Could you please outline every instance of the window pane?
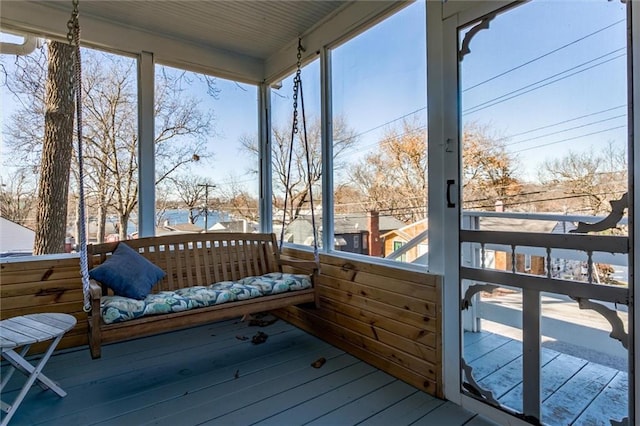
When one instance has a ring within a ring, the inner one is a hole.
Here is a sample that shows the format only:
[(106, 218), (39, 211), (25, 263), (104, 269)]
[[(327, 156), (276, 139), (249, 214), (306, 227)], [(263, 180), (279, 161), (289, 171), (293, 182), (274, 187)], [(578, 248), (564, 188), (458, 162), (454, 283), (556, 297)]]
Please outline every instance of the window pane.
[[(470, 395), (490, 395), (507, 410), (539, 419), (541, 424), (615, 424), (627, 417), (629, 352), (626, 348), (629, 326), (628, 301), (628, 217), (622, 210), (603, 221), (610, 212), (617, 201), (627, 192), (627, 27), (627, 5), (619, 2), (572, 2), (536, 1), (523, 3), (494, 17), (488, 29), (477, 32), (460, 63), (461, 81), (463, 203), (462, 228), (485, 231), (464, 234), (460, 274), (462, 279), (465, 361), (474, 368), (475, 389), (464, 384)], [(474, 33), (472, 24), (460, 31), (460, 43)], [(537, 396), (528, 401), (528, 393), (540, 386), (539, 405)]]
[[(335, 249), (404, 262), (426, 265), (428, 248), (426, 233), (427, 225), (426, 46), (425, 3), (417, 2), (332, 51), (334, 150), (334, 181)], [(365, 235), (368, 243), (357, 246), (340, 244), (351, 235)], [(397, 252), (400, 242), (404, 251)]]
[[(14, 252), (46, 254), (73, 250), (77, 239), (78, 169), (71, 74), (70, 47), (65, 43), (43, 40), (41, 45), (25, 56), (1, 55), (2, 65), (7, 73), (0, 90), (3, 99), (2, 114), (2, 145), (3, 157), (1, 199), (3, 221), (0, 252)], [(130, 212), (137, 200), (136, 162), (137, 146), (137, 83), (136, 62), (134, 58), (82, 48), (82, 91), (84, 175), (88, 237), (89, 242), (102, 241), (110, 235), (117, 235), (121, 223), (127, 224)], [(3, 41), (21, 43), (13, 38), (3, 36)], [(124, 238), (129, 234), (126, 224), (121, 233)], [(59, 112), (46, 115), (47, 110)]]
[[(625, 4), (597, 2), (547, 2), (543, 1), (516, 8), (494, 20), (490, 29), (481, 31), (471, 40), (472, 52), (466, 55), (461, 63), (462, 114), (464, 144), (463, 167), (463, 206), (464, 210), (563, 214), (570, 217), (562, 226), (572, 227), (578, 216), (585, 216), (584, 221), (594, 222), (611, 211), (610, 201), (619, 199), (627, 190), (627, 72)], [(530, 227), (529, 232), (550, 232), (553, 226)], [(626, 225), (621, 223), (615, 232), (619, 235), (628, 233)]]
[(258, 192), (259, 188), (258, 159), (255, 142), (257, 138), (257, 87), (166, 66), (158, 65), (156, 69), (156, 113), (155, 117), (156, 165), (156, 235), (165, 235), (177, 232), (250, 232), (258, 231)]
[[(322, 197), (321, 186), (322, 172), (320, 106), (319, 59), (302, 68), (301, 76), (302, 82), (302, 96), (298, 95), (297, 104), (298, 130), (292, 141), (292, 130), (294, 106), (294, 81), (295, 73), (285, 78), (277, 88), (272, 88), (271, 100), (272, 109), (273, 225), (273, 230), (280, 240), (284, 223), (284, 242), (312, 246), (314, 242), (313, 221), (317, 232), (317, 245), (321, 245)], [(305, 134), (304, 127), (306, 121), (306, 145), (304, 138)], [(304, 116), (302, 109), (302, 99), (304, 99)]]

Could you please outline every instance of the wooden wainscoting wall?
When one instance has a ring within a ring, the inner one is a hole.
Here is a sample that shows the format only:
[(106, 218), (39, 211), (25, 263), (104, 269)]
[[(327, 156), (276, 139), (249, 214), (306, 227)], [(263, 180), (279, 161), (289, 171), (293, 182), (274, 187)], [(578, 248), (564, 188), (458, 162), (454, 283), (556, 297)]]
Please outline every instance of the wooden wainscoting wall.
[[(327, 255), (320, 255), (320, 273), (316, 283), (319, 294), (320, 307), (290, 307), (276, 311), (280, 317), (398, 378), (435, 396), (442, 397), (441, 308), (441, 276), (415, 272)], [(286, 248), (283, 255), (306, 260), (312, 259), (311, 254)]]
[[(8, 318), (21, 315), (46, 312), (67, 313), (75, 316), (77, 320), (77, 325), (67, 333), (57, 348), (66, 348), (88, 344), (87, 331), (87, 317), (82, 308), (83, 304), (83, 297), (79, 261), (78, 256), (56, 256), (52, 259), (40, 260), (14, 259), (0, 263), (0, 319)], [(45, 345), (33, 345), (29, 353), (37, 353), (46, 349)]]

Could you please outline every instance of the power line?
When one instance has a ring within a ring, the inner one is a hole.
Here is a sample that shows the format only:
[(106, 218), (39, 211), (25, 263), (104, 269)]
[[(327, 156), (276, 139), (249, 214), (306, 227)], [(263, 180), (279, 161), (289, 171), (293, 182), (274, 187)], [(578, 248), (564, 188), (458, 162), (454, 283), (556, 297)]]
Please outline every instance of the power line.
[(494, 76), (478, 83), (463, 90), (463, 92), (470, 90), (494, 80), (505, 75), (541, 59), (577, 43), (625, 21), (625, 19), (622, 19), (611, 24), (575, 40), (537, 57)]
[(560, 143), (578, 139), (585, 137), (607, 132), (610, 131), (619, 129), (626, 128), (626, 124), (621, 126), (618, 126), (594, 132), (581, 135), (552, 142), (538, 145), (514, 151), (512, 151), (513, 154), (527, 151)]
[[(463, 111), (463, 115), (471, 114), (496, 105), (550, 85), (607, 63), (619, 58), (627, 56), (625, 53), (614, 57), (564, 76), (551, 81), (549, 81), (547, 81), (570, 71), (581, 67), (610, 55), (626, 48), (620, 48), (578, 65), (571, 67), (553, 75), (540, 80), (517, 89), (476, 105), (468, 108)], [(527, 90), (526, 89), (546, 81), (548, 82)]]
[[(623, 190), (614, 190), (607, 192), (598, 193), (592, 194), (581, 194), (567, 195), (560, 197), (556, 197), (543, 199), (520, 201), (518, 202), (504, 203), (505, 207), (509, 206), (513, 206), (527, 204), (537, 203), (551, 201), (559, 201), (569, 199), (582, 198), (586, 197), (607, 195), (614, 194), (622, 194), (628, 191), (625, 189)], [(496, 205), (481, 205), (479, 206), (473, 206), (467, 208), (492, 208)]]
[[(536, 61), (559, 51), (563, 49), (586, 39), (590, 37), (625, 21), (624, 19), (615, 22), (564, 45), (508, 70), (463, 90), (463, 92), (467, 91), (493, 80), (532, 63)], [(602, 58), (625, 48), (620, 48), (592, 60), (565, 70), (557, 74), (506, 94), (501, 96), (506, 96), (547, 80)], [(391, 120), (387, 122), (359, 133), (354, 136), (354, 138), (368, 133), (407, 117), (411, 115), (426, 109), (426, 105), (414, 111), (397, 118)], [(589, 69), (588, 68), (549, 83), (551, 84)], [(553, 125), (543, 127), (529, 131), (531, 132), (556, 125), (562, 124), (565, 122), (560, 122)], [(564, 121), (567, 122), (589, 116), (589, 115)], [(483, 103), (467, 109), (474, 109), (485, 104)], [(486, 102), (491, 102), (500, 99), (499, 97)], [(525, 132), (510, 136), (518, 136), (527, 132)], [(608, 62), (604, 61), (603, 63), (594, 66), (598, 66)], [(480, 109), (474, 111), (468, 113), (478, 112)], [(617, 57), (616, 57), (609, 60), (617, 59)], [(525, 92), (518, 95), (529, 93)], [(604, 110), (600, 112), (605, 112), (608, 110)], [(333, 141), (340, 142), (343, 140)], [(592, 113), (594, 115), (599, 113)], [(495, 105), (493, 104), (486, 107)], [(503, 101), (511, 99), (510, 98)]]
[(414, 134), (422, 131), (427, 129), (426, 124), (421, 126), (417, 127), (406, 132), (400, 133), (402, 134), (395, 135), (391, 138), (386, 138), (385, 140), (377, 141), (362, 145), (358, 145), (356, 151), (348, 154), (343, 155), (343, 157), (352, 157), (363, 152), (363, 149), (375, 146), (378, 146), (382, 144), (389, 144), (402, 138), (406, 136)]
[(342, 142), (348, 139), (352, 139), (363, 135), (371, 132), (378, 129), (405, 118), (426, 109), (426, 105), (413, 111), (391, 120), (381, 124), (377, 126), (366, 130), (350, 137), (337, 140), (333, 141), (335, 145), (335, 143)]
[(505, 144), (505, 146), (511, 146), (520, 144), (526, 142), (551, 136), (558, 134), (567, 132), (573, 130), (579, 129), (609, 121), (619, 118), (626, 117), (626, 114), (622, 114), (616, 116), (596, 121), (577, 126), (561, 130), (530, 138)]
[(615, 110), (621, 108), (628, 106), (624, 104), (618, 106), (591, 113), (558, 122), (525, 131), (504, 137), (498, 139), (498, 141), (508, 139), (515, 137), (520, 136), (531, 133), (548, 128), (553, 127), (573, 121), (596, 115)]

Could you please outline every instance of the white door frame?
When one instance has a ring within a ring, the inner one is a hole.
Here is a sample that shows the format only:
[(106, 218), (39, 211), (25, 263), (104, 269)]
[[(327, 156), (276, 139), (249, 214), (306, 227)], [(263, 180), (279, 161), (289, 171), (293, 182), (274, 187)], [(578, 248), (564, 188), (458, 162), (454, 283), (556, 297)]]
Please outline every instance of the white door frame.
[[(459, 268), (460, 262), (459, 232), (460, 220), (460, 171), (459, 138), (460, 109), (458, 83), (458, 28), (482, 17), (487, 14), (508, 7), (513, 2), (505, 1), (473, 2), (452, 1), (445, 3), (427, 1), (427, 40), (429, 157), (429, 241), (433, 248), (442, 248), (430, 250), (430, 271), (444, 276), (442, 292), (442, 345), (443, 361), (442, 376), (444, 396), (451, 401), (503, 424), (528, 424), (512, 416), (461, 393), (461, 336)], [(630, 359), (630, 371), (634, 372), (633, 365), (640, 365), (640, 340), (633, 324), (640, 324), (640, 309), (634, 309), (634, 289), (638, 288), (640, 277), (635, 276), (633, 264), (640, 263), (640, 251), (633, 250), (634, 242), (640, 238), (640, 227), (634, 227), (632, 223), (640, 223), (640, 212), (630, 207), (630, 277), (631, 309), (630, 328), (633, 344)], [(640, 154), (636, 154), (634, 147), (640, 147), (640, 131), (633, 133), (633, 129), (640, 129), (640, 108), (636, 108), (630, 118), (629, 181), (629, 202), (631, 207), (640, 184), (640, 175), (633, 170), (640, 170)], [(628, 0), (630, 4), (630, 25), (632, 41), (631, 58), (633, 69), (640, 70), (640, 3), (635, 0)], [(633, 395), (640, 395), (640, 383), (632, 372), (629, 376), (630, 403), (629, 407), (630, 425), (635, 420), (635, 413), (640, 413), (640, 399)], [(640, 72), (634, 72), (630, 81), (632, 88), (630, 100), (635, 105), (640, 105)], [(449, 189), (449, 200), (447, 200), (447, 182), (452, 180), (454, 184)], [(447, 208), (448, 201), (452, 201), (456, 206)]]

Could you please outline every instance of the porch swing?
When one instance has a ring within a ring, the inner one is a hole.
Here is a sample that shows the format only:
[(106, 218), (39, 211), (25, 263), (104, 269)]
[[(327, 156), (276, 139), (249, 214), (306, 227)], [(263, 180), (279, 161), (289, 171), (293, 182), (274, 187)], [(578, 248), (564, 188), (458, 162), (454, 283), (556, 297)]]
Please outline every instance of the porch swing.
[[(306, 303), (318, 304), (314, 281), (318, 268), (317, 242), (314, 237), (314, 262), (280, 258), (281, 246), (273, 233), (204, 233), (145, 237), (124, 242), (87, 244), (83, 178), (80, 40), (78, 0), (73, 0), (73, 12), (68, 24), (69, 31), (67, 38), (73, 49), (74, 63), (79, 174), (79, 238), (80, 266), (84, 298), (83, 309), (87, 314), (89, 346), (93, 358), (101, 357), (101, 344), (151, 335)], [(292, 142), (297, 131), (297, 99), (299, 90), (303, 119), (303, 129), (306, 145), (306, 127), (300, 80), (301, 43), (299, 41), (297, 81), (294, 97), (294, 126), (292, 130)], [(308, 171), (310, 171), (308, 146), (305, 145)], [(312, 218), (315, 238), (315, 217)]]

